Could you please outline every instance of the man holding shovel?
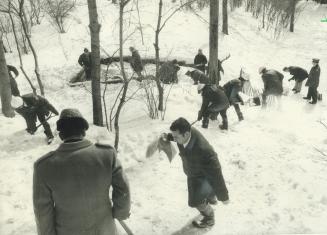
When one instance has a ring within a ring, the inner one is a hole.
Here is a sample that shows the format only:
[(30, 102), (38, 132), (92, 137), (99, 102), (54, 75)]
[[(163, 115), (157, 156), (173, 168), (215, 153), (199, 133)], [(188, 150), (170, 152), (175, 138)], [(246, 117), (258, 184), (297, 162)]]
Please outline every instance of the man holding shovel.
[(160, 141), (166, 142), (173, 141), (177, 142), (177, 144), (183, 164), (183, 170), (187, 177), (188, 191), (188, 202), (189, 206), (198, 209), (203, 217), (201, 221), (193, 221), (193, 226), (200, 228), (206, 228), (214, 225), (215, 221), (214, 216), (214, 211), (210, 204), (217, 204), (216, 197), (226, 205), (229, 201), (229, 197), (228, 192), (217, 155), (213, 148), (201, 133), (193, 127), (191, 125), (187, 120), (181, 117), (173, 122), (170, 127), (171, 133), (167, 134), (167, 133), (162, 134)]

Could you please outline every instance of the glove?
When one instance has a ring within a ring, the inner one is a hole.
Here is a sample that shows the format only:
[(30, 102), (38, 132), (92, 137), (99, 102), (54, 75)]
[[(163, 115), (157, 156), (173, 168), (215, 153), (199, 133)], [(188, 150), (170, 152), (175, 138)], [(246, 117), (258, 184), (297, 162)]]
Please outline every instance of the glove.
[(291, 79), (293, 78), (289, 79), (287, 80), (289, 81), (293, 80)]
[(198, 112), (198, 116), (197, 120), (200, 121), (202, 118), (202, 112), (200, 111)]
[(240, 104), (243, 105), (244, 105), (244, 101), (241, 101)]
[(167, 141), (167, 138), (168, 134), (167, 133), (163, 133), (160, 135), (160, 139), (164, 140), (162, 141)]

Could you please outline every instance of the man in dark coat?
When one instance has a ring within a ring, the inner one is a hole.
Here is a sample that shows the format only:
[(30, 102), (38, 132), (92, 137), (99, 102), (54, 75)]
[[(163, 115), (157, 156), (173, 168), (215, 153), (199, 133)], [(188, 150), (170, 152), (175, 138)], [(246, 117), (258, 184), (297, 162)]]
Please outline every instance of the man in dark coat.
[(177, 73), (180, 69), (176, 59), (174, 59), (174, 60), (166, 62), (162, 64), (159, 70), (159, 77), (162, 82), (166, 84), (174, 83), (178, 83)]
[(319, 85), (320, 76), (320, 72), (319, 59), (314, 58), (312, 61), (313, 66), (310, 71), (308, 78), (308, 79), (305, 85), (308, 86), (308, 92), (306, 97), (302, 97), (305, 99), (310, 100), (312, 99), (312, 101), (308, 103), (312, 104), (316, 104), (317, 103), (318, 93), (317, 89)]
[(86, 77), (86, 80), (91, 80), (91, 54), (86, 47), (85, 49), (84, 47), (84, 53), (79, 56), (78, 62), (84, 69)]
[(280, 99), (282, 95), (283, 91), (283, 87), (282, 83), (284, 76), (279, 72), (275, 70), (269, 69), (271, 70), (267, 70), (266, 67), (260, 67), (259, 70), (259, 74), (262, 74), (262, 78), (264, 85), (264, 90), (262, 96), (262, 105), (264, 108), (267, 104), (267, 98), (269, 95), (273, 95)]
[(193, 225), (200, 228), (205, 228), (214, 225), (215, 222), (214, 217), (214, 212), (212, 208), (209, 204), (209, 199), (213, 197), (213, 195), (217, 197), (217, 199), (225, 204), (229, 203), (229, 197), (227, 187), (226, 187), (220, 164), (216, 153), (213, 148), (199, 131), (192, 127), (188, 121), (183, 118), (179, 118), (172, 123), (170, 127), (171, 133), (162, 135), (162, 140), (176, 141), (178, 146), (183, 165), (183, 170), (187, 177), (188, 191), (188, 203), (190, 207), (197, 208), (203, 216), (202, 221), (193, 221)]
[(206, 67), (206, 65), (208, 61), (205, 55), (203, 54), (202, 49), (199, 49), (197, 54), (194, 59), (194, 63), (195, 67), (204, 73), (205, 73)]
[(235, 79), (231, 80), (224, 85), (223, 87), (226, 94), (229, 100), (229, 102), (232, 106), (233, 105), (239, 120), (240, 121), (244, 120), (244, 117), (242, 112), (241, 111), (239, 104), (240, 102), (243, 106), (244, 104), (244, 102), (242, 98), (239, 94), (240, 91), (241, 93), (244, 84), (246, 80), (241, 76), (237, 79)]
[(49, 145), (52, 141), (54, 137), (49, 124), (47, 121), (46, 116), (48, 116), (52, 113), (56, 115), (60, 114), (59, 113), (50, 102), (45, 98), (41, 96), (33, 94), (33, 93), (22, 95), (23, 105), (17, 108), (16, 111), (23, 116), (26, 122), (27, 126), (27, 127), (26, 131), (31, 134), (35, 133), (37, 129), (36, 124), (37, 118), (44, 128), (44, 132), (48, 140), (47, 139)]
[(199, 122), (202, 118), (202, 128), (208, 128), (209, 121), (209, 117), (213, 114), (219, 113), (221, 115), (222, 119), (222, 125), (219, 125), (219, 128), (223, 130), (227, 130), (228, 128), (227, 110), (229, 106), (229, 101), (222, 87), (217, 87), (217, 85), (203, 84), (199, 84), (198, 87), (198, 92), (201, 93), (202, 97), (202, 103), (201, 108), (198, 113), (198, 120)]
[[(66, 109), (61, 112), (59, 120), (57, 122), (57, 128), (59, 135), (63, 142), (56, 150), (50, 152), (36, 161), (34, 165), (33, 188), (33, 203), (38, 235), (89, 235), (93, 234), (100, 235), (117, 235), (114, 218), (121, 220), (128, 218), (130, 213), (130, 193), (128, 181), (124, 173), (116, 152), (114, 148), (109, 145), (100, 143), (94, 144), (85, 138), (85, 132), (88, 128), (88, 124), (77, 109)], [(112, 185), (112, 197), (110, 198), (109, 191)]]
[(284, 66), (283, 71), (288, 72), (292, 75), (294, 76), (287, 81), (295, 80), (295, 85), (293, 89), (294, 93), (299, 93), (301, 90), (302, 86), (302, 82), (307, 78), (308, 78), (308, 74), (306, 70), (302, 68), (295, 66), (288, 66), (290, 67), (285, 67)]
[(210, 82), (209, 77), (204, 73), (198, 70), (194, 70), (192, 71), (188, 71), (184, 74), (188, 76), (193, 80), (195, 86), (196, 85), (199, 83), (205, 84), (209, 84)]
[(138, 77), (140, 80), (143, 76), (141, 72), (143, 71), (143, 66), (141, 58), (138, 51), (133, 47), (131, 47), (129, 48), (132, 55), (130, 60), (130, 64), (133, 70), (138, 76)]
[[(17, 68), (11, 65), (7, 65), (7, 67), (9, 75), (10, 80), (11, 90), (13, 96), (20, 96), (20, 91), (19, 91), (17, 83), (15, 79), (16, 78), (18, 77), (19, 73), (17, 69), (15, 69)], [(13, 72), (15, 76), (15, 78), (14, 77), (12, 74)]]

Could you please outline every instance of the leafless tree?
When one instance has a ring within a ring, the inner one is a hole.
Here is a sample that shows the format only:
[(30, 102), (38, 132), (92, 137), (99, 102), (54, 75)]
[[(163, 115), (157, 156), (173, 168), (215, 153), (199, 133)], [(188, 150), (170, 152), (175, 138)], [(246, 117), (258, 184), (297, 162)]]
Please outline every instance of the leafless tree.
[(76, 0), (45, 0), (44, 7), (45, 11), (49, 16), (53, 24), (59, 33), (65, 33), (65, 23), (70, 14), (75, 8), (76, 4)]

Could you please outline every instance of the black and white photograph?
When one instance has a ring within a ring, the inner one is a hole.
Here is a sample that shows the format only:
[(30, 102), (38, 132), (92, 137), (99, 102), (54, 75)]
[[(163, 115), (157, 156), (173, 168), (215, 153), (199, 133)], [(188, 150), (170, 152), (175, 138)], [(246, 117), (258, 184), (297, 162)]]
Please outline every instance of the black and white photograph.
[(327, 103), (325, 97), (327, 93), (327, 0), (0, 0), (0, 235), (196, 235), (327, 234)]

